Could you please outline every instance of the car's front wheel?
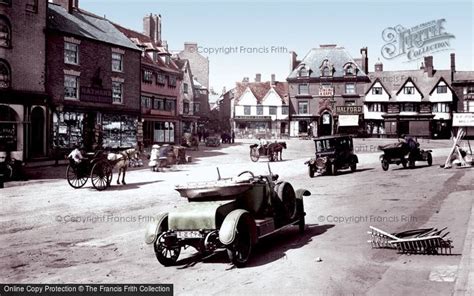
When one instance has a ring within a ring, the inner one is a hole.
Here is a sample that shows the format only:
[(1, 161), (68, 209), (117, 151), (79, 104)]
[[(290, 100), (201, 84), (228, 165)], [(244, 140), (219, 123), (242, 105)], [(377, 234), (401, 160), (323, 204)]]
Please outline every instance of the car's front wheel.
[(428, 152), (427, 159), (428, 166), (431, 166), (433, 161), (432, 156), (432, 155), (433, 154), (429, 153)]
[(313, 178), (315, 173), (313, 168), (310, 164), (308, 167), (309, 177), (312, 178)]
[(383, 159), (381, 163), (382, 169), (385, 171), (387, 171), (389, 167), (389, 162), (385, 159)]
[(357, 168), (357, 164), (355, 163), (354, 163), (350, 166), (351, 172), (355, 172)]
[(166, 266), (170, 266), (175, 264), (180, 254), (181, 248), (179, 245), (175, 246), (169, 247), (165, 245), (165, 239), (164, 237), (165, 233), (162, 233), (157, 239), (154, 245), (155, 253), (157, 259), (162, 265)]
[(230, 261), (237, 267), (241, 267), (245, 265), (250, 257), (251, 252), (252, 248), (252, 242), (250, 233), (246, 226), (246, 224), (240, 221), (237, 228), (236, 236), (233, 243), (227, 248), (227, 253)]

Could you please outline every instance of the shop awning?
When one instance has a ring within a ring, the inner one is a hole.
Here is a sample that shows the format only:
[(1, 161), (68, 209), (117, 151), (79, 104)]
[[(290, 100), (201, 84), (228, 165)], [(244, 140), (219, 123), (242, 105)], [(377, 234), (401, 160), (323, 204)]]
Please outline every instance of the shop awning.
[(339, 115), (339, 126), (358, 126), (359, 124), (359, 115)]

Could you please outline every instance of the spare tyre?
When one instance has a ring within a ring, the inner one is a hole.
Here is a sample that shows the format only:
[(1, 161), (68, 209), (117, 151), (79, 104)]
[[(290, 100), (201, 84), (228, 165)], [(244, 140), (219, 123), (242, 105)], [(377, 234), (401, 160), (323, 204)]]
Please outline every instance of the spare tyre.
[(276, 184), (275, 189), (279, 200), (282, 206), (283, 216), (289, 220), (293, 220), (296, 216), (297, 212), (296, 195), (294, 190), (291, 184), (287, 182), (283, 182)]

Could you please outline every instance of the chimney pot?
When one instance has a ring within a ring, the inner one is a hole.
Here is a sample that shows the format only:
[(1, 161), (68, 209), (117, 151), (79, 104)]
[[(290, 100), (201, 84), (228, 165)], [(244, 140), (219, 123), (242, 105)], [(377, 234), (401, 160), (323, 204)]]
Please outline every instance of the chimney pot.
[(425, 67), (424, 71), (427, 73), (428, 77), (433, 77), (434, 70), (433, 61), (433, 57), (431, 56), (425, 56), (424, 59), (424, 63)]
[(255, 82), (261, 82), (261, 74), (259, 73), (257, 73), (255, 77)]
[(275, 85), (276, 79), (275, 78), (275, 74), (271, 74), (271, 85)]

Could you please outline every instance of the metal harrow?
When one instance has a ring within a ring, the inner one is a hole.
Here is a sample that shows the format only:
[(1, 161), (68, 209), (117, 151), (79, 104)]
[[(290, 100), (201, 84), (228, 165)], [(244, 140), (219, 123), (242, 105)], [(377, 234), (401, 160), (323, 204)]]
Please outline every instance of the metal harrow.
[(435, 228), (419, 229), (411, 230), (403, 232), (391, 234), (370, 225), (371, 230), (367, 232), (372, 238), (367, 242), (371, 244), (372, 248), (386, 248), (397, 249), (399, 253), (422, 254), (451, 254), (452, 242), (450, 239), (444, 239), (450, 232), (444, 232), (446, 228), (439, 230)]

